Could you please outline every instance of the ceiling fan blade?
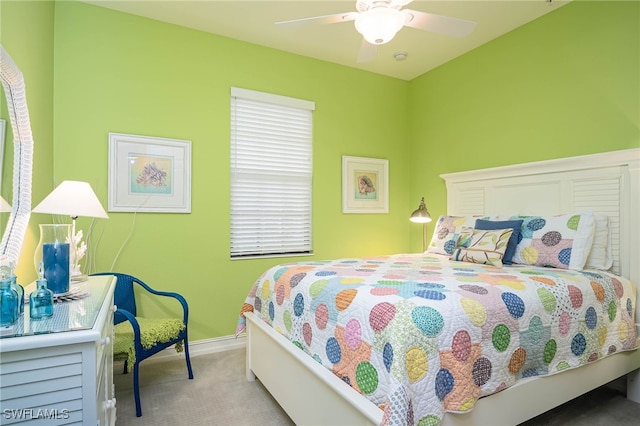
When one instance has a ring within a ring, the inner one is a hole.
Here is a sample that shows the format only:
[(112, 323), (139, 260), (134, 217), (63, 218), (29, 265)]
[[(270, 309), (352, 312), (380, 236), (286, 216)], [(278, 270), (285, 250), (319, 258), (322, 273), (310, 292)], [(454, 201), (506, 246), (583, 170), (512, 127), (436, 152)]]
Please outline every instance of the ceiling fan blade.
[(377, 45), (371, 44), (363, 38), (357, 60), (358, 63), (362, 63), (371, 61), (375, 59), (377, 55)]
[(406, 17), (405, 26), (460, 38), (464, 37), (473, 32), (476, 26), (475, 22), (451, 17), (406, 9), (402, 10)]
[(277, 22), (274, 24), (290, 27), (300, 27), (307, 26), (311, 24), (330, 24), (351, 21), (355, 20), (359, 13), (353, 12), (346, 12), (344, 13), (328, 15), (306, 18), (284, 21)]

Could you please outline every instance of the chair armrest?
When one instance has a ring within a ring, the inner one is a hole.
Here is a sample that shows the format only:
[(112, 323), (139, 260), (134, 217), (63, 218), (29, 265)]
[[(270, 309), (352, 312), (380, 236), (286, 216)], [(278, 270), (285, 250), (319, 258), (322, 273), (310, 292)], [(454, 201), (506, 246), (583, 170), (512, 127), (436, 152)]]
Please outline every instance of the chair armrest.
[(183, 296), (177, 293), (173, 292), (159, 291), (152, 288), (145, 283), (139, 280), (134, 280), (135, 283), (141, 286), (146, 290), (151, 293), (155, 295), (174, 298), (178, 300), (181, 304), (183, 309), (183, 321), (186, 327), (188, 320), (188, 304)]
[(127, 321), (129, 321), (132, 327), (134, 335), (134, 344), (135, 352), (138, 353), (143, 349), (141, 342), (141, 336), (140, 327), (138, 322), (133, 314), (126, 310), (118, 308), (113, 315), (119, 314), (125, 317)]

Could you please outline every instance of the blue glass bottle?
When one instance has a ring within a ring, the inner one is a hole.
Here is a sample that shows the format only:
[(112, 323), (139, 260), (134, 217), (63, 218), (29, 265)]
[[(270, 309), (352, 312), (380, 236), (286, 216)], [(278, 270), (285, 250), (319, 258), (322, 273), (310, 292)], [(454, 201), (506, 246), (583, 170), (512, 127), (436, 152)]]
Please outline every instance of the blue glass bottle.
[(54, 304), (53, 297), (53, 292), (47, 288), (47, 280), (42, 277), (36, 281), (37, 287), (35, 291), (31, 293), (29, 297), (30, 311), (30, 319), (37, 320), (52, 317)]
[(3, 279), (0, 282), (0, 326), (4, 327), (13, 325), (17, 320), (19, 316), (18, 294), (11, 286), (11, 281), (8, 279)]
[(17, 282), (17, 278), (15, 274), (11, 274), (13, 275), (10, 275), (10, 280), (12, 288), (16, 291), (18, 295), (19, 315), (23, 314), (24, 310), (24, 287), (18, 283)]

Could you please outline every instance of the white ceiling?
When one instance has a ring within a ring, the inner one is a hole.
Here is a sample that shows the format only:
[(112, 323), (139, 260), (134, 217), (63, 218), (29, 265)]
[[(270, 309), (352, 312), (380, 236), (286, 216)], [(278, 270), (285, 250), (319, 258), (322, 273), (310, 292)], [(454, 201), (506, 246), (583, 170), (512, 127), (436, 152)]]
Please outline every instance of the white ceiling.
[[(355, 11), (355, 0), (343, 1), (309, 1), (238, 0), (232, 1), (202, 0), (88, 0), (84, 2), (128, 13), (175, 24), (248, 42), (401, 79), (410, 80), (440, 65), (566, 4), (572, 0), (438, 0), (415, 0), (403, 8), (469, 20), (477, 23), (475, 31), (470, 35), (461, 39), (406, 27), (402, 28), (392, 41), (379, 47), (376, 58), (371, 62), (358, 63), (357, 58), (362, 38), (356, 31), (352, 22), (333, 24), (319, 24), (293, 28), (278, 27), (274, 22)], [(400, 51), (408, 52), (408, 58), (403, 61), (396, 61), (393, 54)]]

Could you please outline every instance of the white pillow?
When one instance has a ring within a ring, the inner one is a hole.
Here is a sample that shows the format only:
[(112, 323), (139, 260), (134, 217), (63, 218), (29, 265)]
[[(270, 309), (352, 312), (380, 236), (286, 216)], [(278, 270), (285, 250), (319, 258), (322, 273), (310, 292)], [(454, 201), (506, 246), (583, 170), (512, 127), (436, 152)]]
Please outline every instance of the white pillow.
[(591, 269), (608, 270), (613, 266), (613, 262), (611, 242), (611, 235), (608, 216), (604, 214), (595, 214), (595, 231), (592, 246), (585, 265), (585, 269)]
[(539, 266), (548, 266), (563, 269), (582, 270), (586, 263), (594, 238), (595, 220), (593, 213), (571, 213), (562, 215), (550, 216), (512, 216), (512, 219), (523, 219), (521, 238), (517, 246), (513, 261), (515, 263)]
[(456, 243), (458, 239), (463, 227), (474, 228), (475, 222), (478, 218), (483, 218), (483, 216), (455, 216), (441, 215), (436, 222), (435, 229), (430, 243), (425, 253), (451, 255), (456, 247)]

